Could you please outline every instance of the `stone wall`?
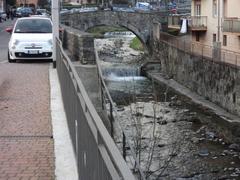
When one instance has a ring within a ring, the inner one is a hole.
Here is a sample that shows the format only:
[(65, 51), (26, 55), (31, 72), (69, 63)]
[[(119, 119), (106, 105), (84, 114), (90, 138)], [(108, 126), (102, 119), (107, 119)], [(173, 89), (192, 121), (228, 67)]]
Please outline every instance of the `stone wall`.
[(62, 14), (61, 17), (61, 22), (76, 29), (83, 31), (85, 31), (92, 27), (103, 25), (112, 26), (119, 26), (124, 27), (131, 31), (138, 36), (141, 41), (148, 47), (148, 43), (150, 43), (152, 36), (152, 29), (153, 23), (160, 23), (167, 20), (166, 19), (163, 15), (163, 13), (157, 12), (141, 12), (143, 13), (137, 12), (112, 11), (96, 11), (92, 12), (70, 13)]
[(160, 41), (156, 39), (154, 43), (154, 47), (153, 58), (156, 60), (161, 62), (161, 71), (181, 84), (187, 87), (191, 90), (211, 101), (230, 112), (234, 114), (240, 115), (240, 68), (233, 65), (220, 62), (213, 61), (205, 57), (193, 55), (189, 54), (170, 45)]
[(69, 56), (72, 60), (73, 61), (79, 61), (83, 64), (95, 64), (94, 44), (94, 39), (92, 35), (88, 33), (77, 30), (67, 26), (62, 26), (64, 30), (64, 31), (61, 35), (62, 40), (64, 49), (67, 50)]

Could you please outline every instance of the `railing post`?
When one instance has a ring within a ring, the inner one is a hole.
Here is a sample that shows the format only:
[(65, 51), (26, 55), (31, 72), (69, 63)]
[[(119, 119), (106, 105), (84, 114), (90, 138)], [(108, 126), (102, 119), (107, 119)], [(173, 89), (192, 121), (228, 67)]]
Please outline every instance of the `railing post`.
[(123, 141), (122, 139), (123, 143), (123, 157), (125, 161), (126, 159), (126, 137), (124, 133), (122, 133), (123, 137)]
[(239, 56), (235, 55), (235, 62), (236, 68), (238, 63), (238, 61), (237, 63), (238, 59), (238, 57)]
[(183, 43), (184, 43), (184, 52), (186, 52), (185, 43), (185, 39)]
[(75, 139), (76, 143), (75, 141), (76, 145), (75, 143), (76, 152), (77, 164), (77, 167), (79, 163), (79, 159), (78, 146), (78, 123), (76, 119), (75, 121)]
[(100, 81), (101, 96), (101, 100), (102, 108), (104, 110), (105, 109), (104, 105), (105, 103), (104, 102), (104, 98), (103, 85), (101, 80)]
[(113, 106), (111, 102), (110, 105), (110, 117), (111, 131), (111, 135), (113, 139), (113, 131), (114, 133), (113, 126)]

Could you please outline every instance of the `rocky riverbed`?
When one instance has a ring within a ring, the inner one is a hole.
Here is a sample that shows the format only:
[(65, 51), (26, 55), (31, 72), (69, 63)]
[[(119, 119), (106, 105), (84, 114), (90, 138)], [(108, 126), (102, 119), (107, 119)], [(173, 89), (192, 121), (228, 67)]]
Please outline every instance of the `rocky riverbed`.
[[(107, 84), (113, 98), (118, 108), (119, 122), (124, 130), (129, 141), (134, 150), (147, 179), (176, 179), (180, 180), (185, 179), (197, 180), (228, 179), (240, 179), (240, 148), (238, 139), (235, 139), (225, 126), (217, 123), (219, 118), (210, 110), (195, 104), (185, 97), (164, 85), (154, 83), (143, 77), (138, 76), (138, 72), (139, 66), (144, 59), (142, 52), (132, 50), (129, 46), (130, 38), (111, 37), (107, 39), (98, 39), (96, 42), (101, 60), (101, 65), (104, 72)], [(122, 141), (121, 134), (116, 128), (115, 133), (115, 141), (122, 152)], [(131, 161), (132, 157), (129, 145), (127, 145), (127, 162), (133, 170), (135, 166)]]

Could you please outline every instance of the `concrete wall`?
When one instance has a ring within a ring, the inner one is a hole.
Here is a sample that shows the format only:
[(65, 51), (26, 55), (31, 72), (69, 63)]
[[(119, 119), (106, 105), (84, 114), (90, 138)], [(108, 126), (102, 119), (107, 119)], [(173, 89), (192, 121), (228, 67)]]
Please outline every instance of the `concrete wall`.
[(199, 56), (191, 55), (183, 51), (169, 45), (163, 42), (155, 40), (154, 45), (154, 59), (161, 62), (161, 71), (181, 84), (187, 87), (191, 90), (195, 92), (218, 105), (222, 107), (228, 111), (235, 114), (240, 115), (240, 68), (232, 65), (224, 64), (225, 63), (211, 61), (210, 59)]
[(94, 44), (94, 39), (92, 35), (88, 33), (82, 32), (78, 30), (65, 26), (62, 25), (64, 30), (63, 35), (62, 33), (63, 45), (64, 49), (66, 49), (68, 53), (68, 54), (72, 60), (73, 61), (79, 61), (83, 64), (95, 64)]

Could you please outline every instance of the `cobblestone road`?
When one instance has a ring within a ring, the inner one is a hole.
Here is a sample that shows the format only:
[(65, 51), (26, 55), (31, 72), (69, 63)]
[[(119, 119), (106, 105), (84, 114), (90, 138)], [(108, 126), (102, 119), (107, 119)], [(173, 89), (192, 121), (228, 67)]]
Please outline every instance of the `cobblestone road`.
[(6, 63), (0, 64), (0, 180), (10, 180), (21, 179), (19, 180), (37, 179), (41, 180), (48, 179), (54, 179), (54, 150), (53, 143), (50, 110), (50, 91), (48, 75), (49, 63), (41, 63), (36, 62), (32, 63), (16, 63), (12, 64)]

